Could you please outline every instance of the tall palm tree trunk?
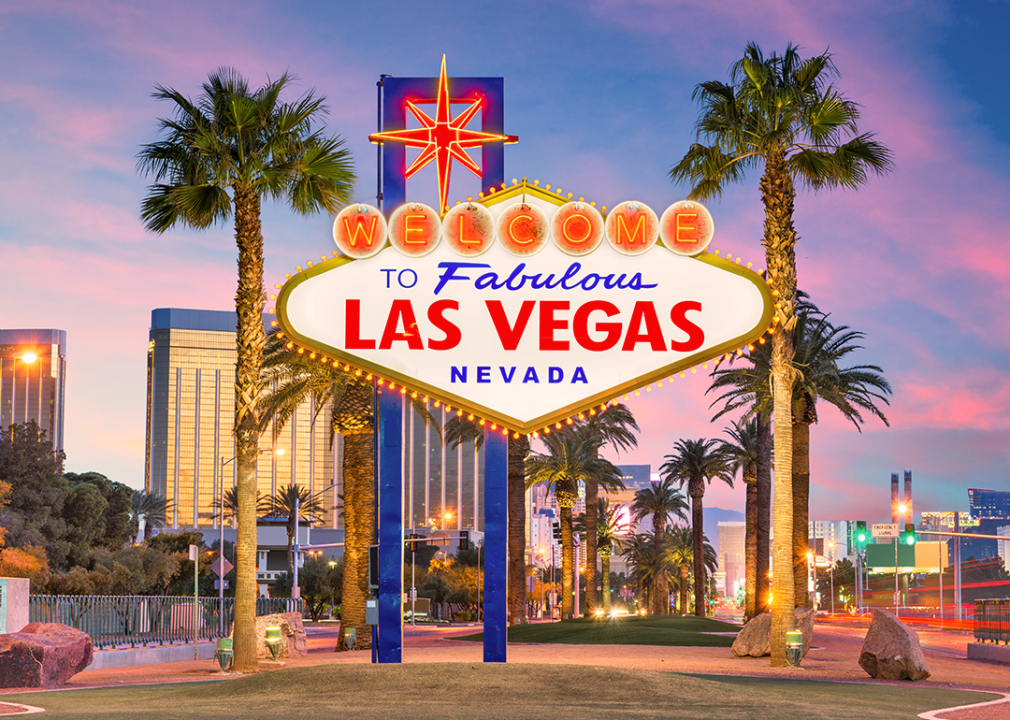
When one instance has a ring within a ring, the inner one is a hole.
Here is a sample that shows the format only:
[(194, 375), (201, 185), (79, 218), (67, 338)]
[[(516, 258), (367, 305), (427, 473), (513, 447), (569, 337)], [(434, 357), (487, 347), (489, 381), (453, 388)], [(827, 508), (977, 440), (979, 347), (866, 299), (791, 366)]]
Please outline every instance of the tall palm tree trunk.
[(771, 666), (786, 666), (785, 635), (795, 627), (794, 606), (794, 577), (792, 571), (793, 506), (792, 489), (792, 388), (794, 379), (792, 333), (795, 322), (796, 278), (795, 251), (796, 234), (791, 222), (795, 192), (782, 151), (769, 153), (760, 187), (766, 211), (764, 233), (768, 278), (776, 304), (775, 329), (772, 339), (771, 382), (775, 423), (773, 440), (775, 457), (773, 524), (775, 539), (771, 636)]
[[(587, 529), (585, 541), (586, 547), (585, 570), (584, 576), (586, 589), (585, 598), (585, 617), (594, 617), (597, 604), (597, 576), (598, 536), (596, 530), (598, 523), (599, 484), (596, 479), (586, 477), (585, 482), (586, 494), (585, 501), (586, 505), (585, 520)], [(607, 597), (603, 595), (604, 608), (606, 611)]]
[(526, 518), (525, 495), (525, 460), (530, 448), (528, 435), (521, 435), (519, 439), (510, 438), (508, 442), (508, 501), (509, 593), (510, 625), (526, 621)]
[(249, 673), (257, 670), (258, 664), (255, 631), (255, 608), (258, 595), (256, 501), (258, 442), (259, 437), (257, 407), (261, 385), (260, 375), (265, 337), (263, 318), (264, 293), (263, 286), (263, 243), (259, 217), (260, 203), (256, 193), (240, 186), (234, 186), (235, 234), (238, 249), (238, 285), (236, 295), (237, 324), (236, 337), (236, 410), (234, 432), (236, 440), (237, 494), (236, 592), (235, 596), (234, 649), (234, 667), (237, 672)]
[(757, 420), (758, 424), (758, 454), (756, 487), (757, 491), (756, 535), (757, 544), (756, 549), (755, 579), (757, 583), (756, 598), (756, 615), (769, 611), (770, 536), (772, 495), (771, 490), (771, 476), (772, 472), (771, 459), (772, 440), (770, 423), (759, 416)]
[(373, 539), (375, 518), (374, 469), (374, 431), (345, 434), (343, 464), (345, 539), (340, 632), (336, 651), (346, 650), (344, 640), (348, 628), (354, 628), (356, 636), (355, 649), (366, 649), (371, 647), (371, 627), (365, 623), (365, 600), (370, 594), (368, 586), (368, 548)]
[(809, 494), (810, 490), (809, 451), (809, 441), (810, 425), (805, 422), (793, 422), (793, 459), (792, 482), (793, 504), (793, 569), (795, 590), (794, 603), (795, 607), (812, 607), (808, 585), (809, 567), (807, 555), (809, 547)]
[(572, 507), (560, 507), (560, 520), (562, 540), (562, 600), (561, 604), (562, 614), (562, 619), (570, 619), (574, 617), (574, 597), (573, 574), (578, 570), (573, 568), (574, 562)]
[(704, 479), (691, 479), (689, 489), (689, 493), (691, 497), (693, 548), (695, 615), (699, 617), (705, 617), (705, 579), (704, 552), (703, 509)]
[(689, 594), (689, 566), (685, 564), (679, 565), (680, 577), (679, 600), (679, 615), (684, 617), (687, 613)]
[(745, 555), (746, 559), (745, 580), (745, 608), (744, 621), (748, 621), (757, 615), (757, 514), (758, 496), (756, 476), (748, 478), (745, 473), (746, 493), (745, 518)]
[[(609, 614), (611, 608), (610, 595), (610, 558), (609, 554), (601, 554), (602, 576), (602, 607), (605, 614)], [(587, 583), (587, 599), (593, 594), (588, 591), (588, 580)]]
[[(668, 586), (669, 582), (667, 573), (661, 562), (653, 576), (651, 596), (651, 611), (653, 615), (669, 614)], [(654, 546), (657, 559), (661, 557), (663, 540), (665, 536), (665, 524), (659, 515), (653, 515)]]

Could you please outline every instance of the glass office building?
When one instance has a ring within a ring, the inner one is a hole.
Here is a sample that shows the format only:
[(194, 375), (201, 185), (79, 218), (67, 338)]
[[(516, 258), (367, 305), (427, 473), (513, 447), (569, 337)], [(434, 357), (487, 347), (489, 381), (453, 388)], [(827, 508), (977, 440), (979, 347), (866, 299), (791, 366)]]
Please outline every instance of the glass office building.
[(440, 427), (430, 423), (426, 426), (422, 417), (405, 401), (403, 417), (403, 435), (404, 521), (405, 531), (426, 534), (425, 530), (458, 530), (471, 529), (483, 532), (484, 519), (483, 496), (484, 450), (476, 447), (473, 441), (465, 442), (453, 450), (441, 440), (439, 430), (454, 413), (447, 418), (443, 408), (428, 407)]
[(62, 451), (64, 444), (64, 405), (67, 331), (52, 329), (12, 329), (0, 331), (0, 427), (35, 421), (45, 432), (56, 451)]
[[(172, 528), (217, 528), (218, 516), (213, 503), (221, 493), (233, 487), (236, 479), (235, 446), (233, 436), (236, 350), (235, 345), (236, 314), (232, 312), (172, 309), (156, 309), (152, 313), (148, 352), (147, 402), (146, 489), (164, 496), (168, 502), (167, 525)], [(289, 483), (305, 486), (312, 493), (323, 491), (319, 498), (324, 509), (320, 527), (337, 527), (338, 520), (336, 487), (339, 447), (331, 449), (327, 422), (313, 423), (310, 404), (298, 409), (276, 437), (269, 429), (260, 439), (261, 454), (258, 470), (258, 487), (263, 496), (270, 496)], [(319, 417), (328, 417), (330, 411), (324, 408)], [(284, 449), (283, 456), (269, 450)]]

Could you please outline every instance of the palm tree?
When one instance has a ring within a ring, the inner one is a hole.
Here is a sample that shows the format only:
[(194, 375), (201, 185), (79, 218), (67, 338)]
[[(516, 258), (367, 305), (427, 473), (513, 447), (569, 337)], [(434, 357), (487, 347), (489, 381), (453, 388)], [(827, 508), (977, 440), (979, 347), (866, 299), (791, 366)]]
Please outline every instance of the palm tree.
[(235, 69), (223, 68), (210, 74), (201, 96), (194, 101), (170, 88), (158, 85), (153, 97), (175, 103), (175, 118), (160, 120), (163, 139), (143, 146), (137, 158), (140, 170), (155, 180), (142, 204), (141, 216), (146, 228), (159, 234), (179, 225), (203, 229), (234, 216), (235, 237), (238, 248), (236, 403), (235, 425), (238, 507), (234, 666), (238, 672), (253, 672), (257, 667), (255, 628), (256, 572), (256, 526), (255, 499), (259, 428), (257, 405), (261, 389), (261, 358), (265, 340), (263, 324), (263, 240), (259, 215), (262, 197), (280, 200), (299, 213), (308, 214), (323, 210), (335, 214), (350, 198), (355, 177), (351, 159), (339, 138), (327, 138), (314, 124), (327, 112), (323, 97), (315, 97), (311, 90), (291, 103), (280, 102), (280, 96), (295, 79), (287, 74), (253, 91)]
[[(222, 520), (231, 520), (235, 518), (237, 514), (238, 503), (237, 496), (237, 491), (235, 487), (224, 490)], [(269, 513), (272, 507), (271, 498), (263, 496), (261, 492), (257, 490), (256, 497), (256, 513), (259, 518)], [(213, 505), (216, 515), (222, 508), (222, 499), (215, 498)]]
[(810, 426), (818, 421), (816, 405), (820, 399), (837, 408), (860, 432), (863, 422), (862, 409), (878, 417), (886, 425), (890, 424), (876, 402), (889, 403), (887, 397), (892, 389), (883, 377), (881, 368), (873, 365), (840, 366), (847, 356), (863, 347), (855, 343), (865, 335), (844, 326), (833, 327), (825, 314), (805, 312), (798, 315), (794, 336), (794, 365), (798, 374), (793, 391), (793, 500), (794, 504), (793, 569), (797, 590), (795, 602), (798, 607), (811, 605), (806, 583), (810, 480)]
[(270, 512), (274, 516), (286, 518), (286, 527), (288, 543), (287, 555), (289, 564), (289, 572), (293, 572), (293, 546), (295, 533), (296, 513), (299, 520), (304, 520), (310, 523), (318, 521), (322, 517), (324, 510), (321, 500), (317, 497), (313, 497), (309, 489), (303, 486), (290, 483), (281, 488), (277, 493), (269, 498)]
[[(576, 424), (602, 436), (605, 444), (613, 445), (618, 452), (638, 447), (635, 434), (640, 430), (632, 413), (625, 405), (619, 403), (602, 412), (590, 410), (588, 414), (581, 414)], [(595, 614), (596, 602), (596, 590), (597, 538), (592, 532), (586, 536), (585, 578), (586, 590), (585, 617), (591, 617)], [(586, 482), (586, 510), (588, 527), (593, 527), (596, 523), (600, 485), (595, 479), (589, 478)], [(619, 485), (603, 488), (608, 491), (625, 488), (622, 481)], [(609, 584), (609, 577), (604, 578)]]
[(134, 489), (132, 494), (131, 507), (131, 520), (134, 530), (134, 537), (139, 531), (139, 525), (141, 518), (144, 522), (144, 542), (150, 541), (154, 529), (165, 527), (167, 519), (167, 499), (154, 492), (143, 491)]
[[(698, 583), (692, 570), (694, 563), (694, 534), (690, 526), (673, 525), (667, 532), (664, 545), (671, 566), (677, 567), (679, 571), (676, 583), (679, 594), (679, 615), (686, 615), (689, 604), (689, 594), (692, 587), (697, 591)], [(718, 567), (718, 557), (707, 537), (703, 537), (703, 546), (702, 562), (708, 573), (708, 577), (712, 578)], [(702, 593), (711, 584), (702, 579)]]
[[(507, 492), (509, 579), (509, 624), (526, 623), (526, 549), (525, 462), (530, 450), (529, 436), (520, 434), (518, 438), (513, 435), (508, 438), (507, 457)], [(464, 442), (472, 441), (478, 449), (483, 446), (485, 436), (484, 429), (466, 416), (459, 415), (451, 418), (445, 423), (444, 437), (450, 448), (454, 449)]]
[(588, 477), (595, 477), (598, 481), (611, 482), (619, 477), (619, 471), (610, 461), (599, 457), (598, 451), (603, 442), (602, 438), (583, 430), (541, 436), (548, 453), (531, 453), (526, 462), (526, 488), (543, 482), (549, 491), (553, 489), (560, 509), (562, 544), (562, 617), (568, 619), (574, 617), (573, 576), (574, 555), (573, 548), (573, 524), (572, 511), (578, 500), (578, 485)]
[[(858, 107), (828, 82), (837, 72), (829, 52), (803, 60), (795, 46), (789, 45), (784, 54), (765, 57), (760, 47), (752, 42), (730, 71), (732, 85), (717, 81), (699, 83), (692, 96), (702, 105), (696, 125), (698, 140), (669, 172), (674, 182), (687, 181), (692, 187), (689, 197), (700, 200), (720, 195), (726, 185), (743, 179), (747, 170), (763, 169), (760, 186), (765, 212), (763, 243), (765, 248), (768, 278), (776, 303), (771, 364), (774, 414), (778, 421), (774, 432), (775, 472), (774, 531), (777, 538), (792, 537), (792, 426), (780, 420), (789, 416), (793, 371), (792, 329), (795, 323), (796, 284), (795, 245), (798, 238), (792, 220), (796, 182), (812, 188), (854, 188), (866, 182), (867, 173), (885, 174), (891, 167), (891, 152), (870, 134), (857, 134)], [(785, 633), (794, 627), (794, 586), (791, 574), (780, 572), (774, 574), (771, 665), (786, 666)], [(791, 552), (784, 542), (776, 544), (776, 567), (789, 567)]]
[(652, 535), (645, 533), (640, 533), (627, 538), (624, 544), (622, 554), (630, 559), (632, 566), (632, 578), (636, 583), (637, 590), (636, 594), (640, 601), (640, 608), (652, 607), (653, 588), (655, 587), (655, 578), (661, 574), (665, 574), (669, 566), (669, 558), (664, 549), (657, 549)]
[[(574, 522), (574, 530), (587, 539), (592, 535), (596, 535), (601, 563), (602, 607), (605, 614), (610, 611), (610, 558), (616, 552), (620, 554), (623, 550), (625, 543), (629, 540), (626, 527), (620, 524), (618, 515), (619, 505), (611, 507), (608, 498), (598, 498), (596, 533), (591, 533), (588, 512), (579, 515)], [(587, 577), (587, 593), (589, 586), (589, 581)]]
[[(665, 479), (658, 483), (652, 483), (636, 492), (630, 509), (637, 522), (647, 516), (651, 516), (653, 528), (653, 537), (654, 549), (657, 554), (661, 552), (667, 524), (673, 516), (686, 520), (685, 511), (689, 508), (686, 499), (673, 485), (671, 480)], [(653, 576), (653, 584), (651, 613), (656, 614), (669, 614), (669, 605), (667, 594), (668, 580), (664, 569)]]
[[(334, 444), (336, 433), (343, 437), (343, 458), (341, 475), (343, 483), (343, 512), (345, 536), (340, 633), (335, 651), (346, 650), (344, 639), (347, 630), (354, 628), (356, 636), (355, 649), (367, 649), (371, 643), (371, 631), (365, 616), (365, 605), (370, 593), (367, 573), (368, 547), (373, 543), (375, 522), (373, 385), (371, 376), (344, 371), (330, 363), (324, 364), (310, 355), (289, 352), (285, 342), (274, 333), (269, 338), (263, 358), (264, 384), (269, 388), (261, 397), (259, 413), (262, 431), (273, 423), (274, 433), (279, 433), (298, 408), (307, 403), (311, 409), (313, 424), (323, 414), (330, 428), (330, 443)], [(427, 423), (432, 416), (420, 401), (407, 394), (408, 399)]]
[[(748, 528), (747, 543), (755, 547), (753, 559), (748, 549), (747, 563), (748, 603), (744, 621), (769, 609), (769, 588), (767, 580), (770, 568), (770, 537), (772, 444), (770, 423), (771, 405), (769, 380), (770, 374), (770, 345), (760, 342), (752, 352), (730, 358), (734, 364), (738, 359), (750, 363), (750, 367), (716, 367), (712, 372), (713, 381), (706, 394), (718, 389), (725, 392), (711, 404), (723, 403), (723, 408), (713, 417), (713, 421), (738, 408), (745, 408), (744, 420), (752, 419), (756, 426), (755, 450), (754, 513), (755, 523), (753, 537)], [(752, 573), (754, 582), (753, 595), (753, 607), (751, 607), (751, 585)], [(748, 503), (753, 489), (748, 484)]]
[(660, 469), (662, 477), (688, 486), (688, 493), (691, 498), (695, 587), (695, 614), (700, 617), (705, 615), (704, 596), (704, 561), (703, 500), (706, 483), (716, 478), (723, 480), (732, 488), (733, 482), (732, 462), (717, 439), (679, 440), (674, 447), (674, 453), (664, 457), (665, 461)]
[(679, 573), (677, 584), (679, 592), (678, 605), (678, 613), (681, 617), (687, 614), (688, 597), (690, 586), (689, 577), (693, 565), (694, 551), (694, 544), (693, 535), (690, 526), (675, 525), (667, 531), (666, 544), (668, 555), (671, 565), (677, 568)]
[(730, 442), (722, 441), (725, 454), (731, 459), (733, 472), (740, 471), (746, 487), (745, 521), (746, 525), (745, 536), (746, 577), (745, 606), (745, 623), (761, 612), (757, 603), (758, 578), (767, 573), (767, 566), (762, 570), (758, 570), (757, 533), (758, 496), (757, 467), (760, 459), (759, 430), (757, 418), (747, 421), (733, 422), (732, 427), (723, 431), (731, 438)]
[[(798, 379), (794, 385), (791, 405), (793, 444), (793, 542), (792, 563), (795, 586), (794, 601), (797, 607), (809, 605), (806, 581), (807, 561), (809, 489), (809, 427), (817, 421), (816, 403), (822, 399), (834, 406), (861, 432), (862, 409), (889, 423), (876, 402), (887, 404), (891, 389), (876, 365), (839, 366), (839, 362), (863, 346), (854, 343), (865, 335), (844, 326), (834, 327), (828, 317), (808, 301), (801, 300), (794, 334), (794, 365)], [(742, 407), (747, 407), (746, 415), (758, 417), (770, 413), (769, 353), (758, 351), (744, 356), (751, 367), (723, 367), (713, 372), (714, 379), (710, 389), (724, 390), (716, 402), (724, 401), (724, 408), (715, 417)]]

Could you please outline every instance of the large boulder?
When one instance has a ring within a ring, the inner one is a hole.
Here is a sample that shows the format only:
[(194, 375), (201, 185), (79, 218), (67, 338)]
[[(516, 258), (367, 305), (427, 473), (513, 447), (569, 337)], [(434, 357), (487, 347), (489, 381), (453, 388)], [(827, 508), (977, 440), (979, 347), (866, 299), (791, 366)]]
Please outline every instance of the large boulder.
[(91, 638), (84, 632), (62, 624), (30, 623), (17, 633), (0, 635), (0, 688), (53, 688), (64, 684), (72, 677), (83, 670), (92, 662), (93, 646)]
[(875, 610), (871, 624), (864, 640), (858, 663), (871, 677), (886, 680), (922, 680), (928, 678), (930, 674), (917, 634), (892, 613), (885, 610)]
[(257, 656), (261, 659), (273, 659), (265, 641), (267, 627), (280, 627), (283, 641), (278, 657), (299, 657), (307, 654), (306, 634), (304, 628), (301, 615), (297, 613), (277, 613), (255, 617), (255, 625)]
[[(739, 632), (731, 648), (734, 655), (738, 657), (765, 657), (771, 654), (770, 634), (771, 628), (771, 613), (763, 613), (750, 620)], [(803, 651), (804, 657), (812, 645), (813, 634), (814, 612), (812, 608), (794, 608), (796, 628), (802, 632), (803, 638)]]

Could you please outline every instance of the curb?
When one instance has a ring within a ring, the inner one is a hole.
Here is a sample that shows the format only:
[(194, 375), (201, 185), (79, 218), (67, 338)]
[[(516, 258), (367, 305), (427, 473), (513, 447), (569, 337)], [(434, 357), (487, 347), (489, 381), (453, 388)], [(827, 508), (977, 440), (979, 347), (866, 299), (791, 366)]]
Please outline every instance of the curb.
[(977, 691), (1003, 695), (1002, 699), (991, 701), (960, 706), (944, 708), (921, 713), (917, 716), (926, 720), (944, 720), (938, 717), (937, 713), (944, 713), (967, 709), (974, 709), (1008, 703), (1010, 703), (1010, 694), (997, 691), (987, 690), (981, 690)]

